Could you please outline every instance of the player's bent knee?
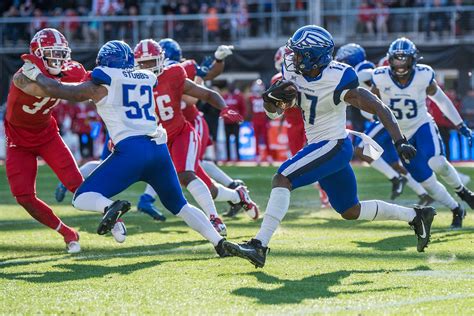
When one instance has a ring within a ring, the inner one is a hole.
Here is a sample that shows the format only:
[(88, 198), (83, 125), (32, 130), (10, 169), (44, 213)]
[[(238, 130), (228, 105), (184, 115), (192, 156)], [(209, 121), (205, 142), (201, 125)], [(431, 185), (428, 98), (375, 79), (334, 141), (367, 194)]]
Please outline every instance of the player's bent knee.
[(428, 160), (428, 164), (432, 170), (433, 170), (438, 173), (442, 173), (447, 172), (449, 171), (448, 162), (445, 157), (440, 155), (441, 156), (436, 156), (432, 157)]
[(291, 190), (292, 184), (291, 186), (291, 182), (286, 176), (277, 173), (277, 174), (274, 175), (272, 181), (272, 186), (273, 188), (278, 187), (283, 187), (288, 189)]
[(341, 214), (342, 218), (346, 219), (347, 220), (355, 220), (359, 218), (360, 212), (360, 203), (357, 203), (357, 204), (349, 208), (343, 212)]
[(36, 200), (36, 195), (34, 194), (26, 194), (28, 195), (23, 195), (17, 196), (15, 197), (19, 205), (28, 210), (29, 209), (30, 209)]

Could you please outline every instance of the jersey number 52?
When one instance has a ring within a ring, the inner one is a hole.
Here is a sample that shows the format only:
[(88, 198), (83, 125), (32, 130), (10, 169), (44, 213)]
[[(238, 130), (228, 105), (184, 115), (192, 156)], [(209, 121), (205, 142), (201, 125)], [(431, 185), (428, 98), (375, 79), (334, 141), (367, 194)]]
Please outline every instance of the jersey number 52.
[(139, 101), (135, 100), (131, 100), (130, 96), (130, 92), (133, 91), (133, 95), (135, 95), (135, 90), (137, 87), (137, 85), (131, 84), (124, 84), (122, 89), (123, 95), (123, 105), (126, 107), (131, 109), (125, 112), (127, 118), (134, 119), (140, 119), (145, 118), (146, 120), (155, 121), (155, 117), (150, 113), (150, 109), (153, 105), (153, 98), (152, 87), (148, 85), (139, 86), (139, 92), (140, 94)]

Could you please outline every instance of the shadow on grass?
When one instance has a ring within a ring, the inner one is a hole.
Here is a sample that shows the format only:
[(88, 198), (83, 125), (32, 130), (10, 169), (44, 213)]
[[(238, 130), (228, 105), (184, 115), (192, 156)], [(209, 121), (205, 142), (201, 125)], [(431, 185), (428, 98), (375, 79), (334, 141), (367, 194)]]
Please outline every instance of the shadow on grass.
[[(371, 248), (375, 250), (382, 251), (395, 251), (406, 250), (415, 246), (416, 237), (413, 235), (405, 235), (403, 236), (398, 236), (390, 237), (373, 242), (353, 241), (358, 247), (365, 248)], [(448, 242), (461, 238), (466, 235), (474, 234), (474, 230), (458, 230), (460, 231), (436, 232), (432, 233), (431, 238), (431, 244), (436, 244)]]
[[(341, 290), (341, 291), (330, 289), (334, 286), (340, 285), (342, 280), (348, 277), (352, 274), (370, 274), (381, 273), (404, 272), (424, 270), (431, 270), (425, 266), (421, 266), (413, 269), (403, 270), (343, 270), (315, 275), (310, 276), (299, 280), (291, 280), (279, 278), (262, 272), (251, 272), (244, 275), (255, 277), (259, 283), (279, 286), (276, 288), (270, 289), (250, 287), (243, 287), (232, 291), (233, 295), (248, 297), (256, 300), (258, 304), (272, 305), (275, 304), (298, 304), (307, 299), (314, 299), (335, 297), (341, 294), (353, 294), (375, 292), (383, 292), (398, 289), (405, 289), (410, 287), (404, 287), (396, 286), (380, 288), (351, 290)], [(377, 287), (377, 283), (366, 281), (361, 285), (367, 285), (372, 284)], [(360, 286), (361, 282), (358, 282), (350, 285)]]

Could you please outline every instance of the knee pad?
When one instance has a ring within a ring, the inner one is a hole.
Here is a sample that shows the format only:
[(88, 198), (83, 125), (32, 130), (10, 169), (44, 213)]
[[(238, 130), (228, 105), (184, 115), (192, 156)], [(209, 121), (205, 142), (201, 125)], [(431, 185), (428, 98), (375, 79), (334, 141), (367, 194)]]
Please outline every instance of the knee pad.
[(430, 158), (428, 162), (428, 164), (432, 170), (436, 172), (436, 173), (443, 174), (447, 173), (449, 170), (448, 162), (444, 156), (440, 155), (439, 156), (435, 156)]

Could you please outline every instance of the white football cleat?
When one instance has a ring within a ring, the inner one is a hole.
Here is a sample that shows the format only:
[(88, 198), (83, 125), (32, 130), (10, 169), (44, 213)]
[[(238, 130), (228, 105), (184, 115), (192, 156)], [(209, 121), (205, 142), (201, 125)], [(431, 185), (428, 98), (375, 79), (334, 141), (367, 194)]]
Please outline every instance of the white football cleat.
[(240, 202), (247, 215), (253, 220), (257, 220), (259, 217), (259, 208), (257, 204), (250, 199), (249, 193), (246, 187), (244, 186), (240, 186), (235, 189), (238, 192), (241, 202)]
[(75, 254), (81, 252), (81, 248), (79, 242), (77, 241), (71, 241), (66, 245), (67, 253), (71, 254)]
[(122, 243), (125, 241), (127, 233), (126, 227), (122, 219), (118, 219), (114, 225), (111, 231), (112, 234), (114, 238), (118, 243)]

